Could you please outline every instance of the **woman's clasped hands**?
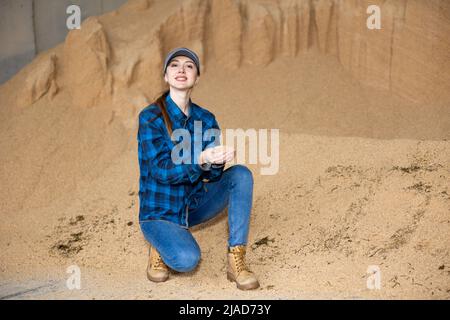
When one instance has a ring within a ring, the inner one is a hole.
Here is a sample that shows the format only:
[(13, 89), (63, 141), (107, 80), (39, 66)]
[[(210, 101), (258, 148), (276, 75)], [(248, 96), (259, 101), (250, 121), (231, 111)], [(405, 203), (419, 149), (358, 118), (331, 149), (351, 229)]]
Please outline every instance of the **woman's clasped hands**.
[(212, 147), (204, 150), (199, 156), (199, 164), (201, 165), (207, 163), (216, 164), (220, 165), (230, 161), (233, 160), (233, 159), (235, 155), (235, 151), (233, 147), (228, 146), (224, 146), (220, 146)]

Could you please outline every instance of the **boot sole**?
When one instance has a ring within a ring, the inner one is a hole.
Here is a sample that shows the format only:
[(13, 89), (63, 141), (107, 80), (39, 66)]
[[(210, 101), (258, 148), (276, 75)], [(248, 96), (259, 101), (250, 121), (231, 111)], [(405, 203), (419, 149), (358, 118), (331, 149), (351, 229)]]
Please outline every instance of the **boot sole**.
[(156, 278), (149, 275), (147, 271), (147, 277), (149, 281), (150, 279), (150, 281), (158, 283), (167, 281), (169, 277), (168, 273), (167, 276), (160, 278)]
[(238, 289), (243, 290), (251, 290), (259, 288), (259, 282), (251, 283), (244, 285), (239, 284), (236, 280), (234, 276), (230, 273), (228, 271), (227, 275), (227, 279), (231, 282), (235, 282)]

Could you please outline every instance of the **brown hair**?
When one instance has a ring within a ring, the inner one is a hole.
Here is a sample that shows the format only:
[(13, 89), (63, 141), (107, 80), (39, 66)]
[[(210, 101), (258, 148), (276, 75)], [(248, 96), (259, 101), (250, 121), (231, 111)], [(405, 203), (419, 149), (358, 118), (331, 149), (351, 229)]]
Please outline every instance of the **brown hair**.
[(169, 117), (167, 109), (166, 100), (167, 95), (169, 94), (170, 90), (166, 90), (162, 95), (157, 98), (153, 104), (157, 105), (161, 111), (167, 130), (170, 137), (172, 134), (172, 124)]

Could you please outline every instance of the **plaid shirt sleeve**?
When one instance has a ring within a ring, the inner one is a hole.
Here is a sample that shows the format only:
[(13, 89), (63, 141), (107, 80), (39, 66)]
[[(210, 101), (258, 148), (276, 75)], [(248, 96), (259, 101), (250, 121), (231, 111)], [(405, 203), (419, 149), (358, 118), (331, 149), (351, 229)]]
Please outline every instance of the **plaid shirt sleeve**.
[[(225, 164), (218, 165), (214, 164), (211, 164), (211, 168), (203, 173), (203, 178), (208, 180), (212, 182), (213, 181), (219, 180), (224, 170), (224, 168)], [(206, 149), (212, 147), (218, 146), (221, 142), (216, 140), (216, 137), (214, 137), (213, 141), (208, 143), (208, 145), (204, 148)], [(214, 116), (212, 123), (211, 128), (220, 130), (220, 128)]]
[(158, 119), (149, 119), (148, 113), (140, 113), (139, 120), (138, 138), (141, 147), (139, 151), (142, 161), (146, 161), (148, 165), (150, 175), (161, 183), (166, 184), (174, 184), (190, 182), (193, 183), (199, 179), (204, 171), (199, 164), (176, 164), (172, 161), (170, 148), (165, 141), (168, 139), (165, 128)]

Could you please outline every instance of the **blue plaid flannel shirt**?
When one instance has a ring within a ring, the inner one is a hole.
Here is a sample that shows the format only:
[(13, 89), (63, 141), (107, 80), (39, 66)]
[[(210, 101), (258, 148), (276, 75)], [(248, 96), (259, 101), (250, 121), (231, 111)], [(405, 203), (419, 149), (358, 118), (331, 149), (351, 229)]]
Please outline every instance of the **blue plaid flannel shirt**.
[[(171, 120), (173, 131), (180, 128), (189, 130), (191, 141), (191, 162), (177, 164), (173, 162), (171, 156), (172, 150), (178, 142), (182, 141), (181, 137), (176, 141), (171, 140), (160, 110), (157, 105), (152, 104), (143, 109), (139, 115), (139, 127), (137, 136), (138, 142), (138, 156), (140, 171), (140, 179), (139, 198), (140, 202), (139, 221), (152, 220), (167, 220), (188, 228), (188, 210), (196, 207), (205, 191), (204, 181), (214, 181), (220, 179), (225, 165), (200, 166), (196, 160), (200, 151), (195, 152), (194, 142), (202, 138), (194, 136), (194, 121), (201, 121), (202, 127), (202, 137), (207, 129), (220, 129), (214, 115), (210, 112), (189, 100), (190, 108), (189, 116), (185, 115), (168, 94), (166, 98), (167, 111)], [(209, 140), (201, 141), (202, 150), (220, 144), (214, 136)]]

